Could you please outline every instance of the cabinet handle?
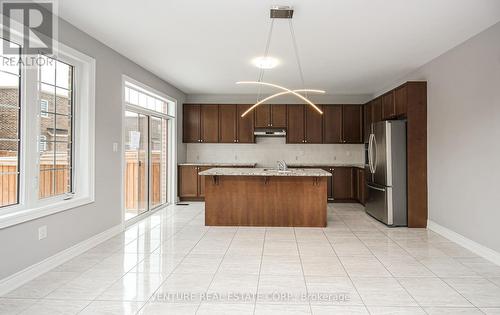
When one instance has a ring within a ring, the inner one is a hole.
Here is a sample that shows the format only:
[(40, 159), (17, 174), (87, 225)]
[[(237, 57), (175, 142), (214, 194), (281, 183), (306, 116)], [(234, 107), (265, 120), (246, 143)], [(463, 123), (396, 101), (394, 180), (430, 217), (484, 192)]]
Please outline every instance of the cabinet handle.
[(272, 122), (270, 125), (271, 126), (273, 126)]

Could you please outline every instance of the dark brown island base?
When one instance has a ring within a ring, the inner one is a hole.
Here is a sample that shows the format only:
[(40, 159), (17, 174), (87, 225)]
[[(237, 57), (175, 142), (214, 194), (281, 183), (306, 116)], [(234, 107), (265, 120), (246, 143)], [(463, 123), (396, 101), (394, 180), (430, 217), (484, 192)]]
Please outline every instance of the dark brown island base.
[(286, 171), (258, 168), (213, 168), (199, 173), (205, 179), (205, 226), (257, 226), (280, 227), (325, 227), (327, 223), (327, 178), (332, 174), (321, 169), (291, 169)]

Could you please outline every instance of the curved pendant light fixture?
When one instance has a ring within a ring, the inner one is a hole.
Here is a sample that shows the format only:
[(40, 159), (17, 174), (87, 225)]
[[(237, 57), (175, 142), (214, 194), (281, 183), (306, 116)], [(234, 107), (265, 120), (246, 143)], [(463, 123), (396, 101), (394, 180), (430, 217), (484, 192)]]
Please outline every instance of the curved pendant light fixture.
[[(292, 90), (282, 86), (273, 83), (263, 82), (265, 69), (263, 66), (260, 72), (258, 81), (239, 81), (235, 84), (253, 84), (259, 86), (257, 102), (240, 116), (243, 117), (260, 105), (269, 100), (285, 94), (291, 94), (304, 101), (315, 109), (318, 113), (323, 114), (320, 108), (307, 98), (307, 93), (317, 93), (324, 94), (325, 90), (311, 89), (307, 89), (305, 88)], [(302, 68), (299, 57), (297, 44), (293, 27), (292, 20), (294, 10), (290, 7), (286, 6), (273, 6), (270, 11), (271, 23), (264, 56), (264, 59), (268, 57), (269, 48), (272, 37), (273, 28), (275, 19), (289, 19), (289, 26), (293, 44), (296, 59), (302, 86), (304, 86), (304, 80)], [(266, 86), (275, 88), (283, 91), (271, 95), (259, 101), (260, 95), (260, 86)], [(305, 96), (298, 93), (300, 92), (304, 92)]]

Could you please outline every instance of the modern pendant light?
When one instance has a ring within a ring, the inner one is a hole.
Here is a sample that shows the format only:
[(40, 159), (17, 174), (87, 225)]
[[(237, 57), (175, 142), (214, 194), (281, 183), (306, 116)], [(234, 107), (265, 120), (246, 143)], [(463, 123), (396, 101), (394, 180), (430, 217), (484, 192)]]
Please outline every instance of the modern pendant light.
[[(260, 66), (261, 70), (260, 71), (258, 81), (239, 81), (235, 84), (250, 84), (259, 86), (257, 102), (240, 116), (243, 117), (260, 105), (271, 99), (287, 94), (291, 94), (302, 100), (315, 109), (318, 113), (323, 114), (320, 108), (307, 98), (308, 93), (315, 93), (324, 94), (325, 90), (311, 89), (307, 89), (305, 88), (292, 90), (276, 84), (264, 82), (263, 83), (264, 71), (272, 67)], [(261, 60), (267, 61), (271, 59), (268, 55), (274, 26), (275, 19), (289, 19), (289, 27), (292, 41), (302, 86), (304, 86), (304, 78), (299, 56), (298, 52), (298, 48), (295, 36), (292, 20), (294, 9), (288, 6), (273, 6), (270, 11), (271, 23), (264, 55)], [(260, 87), (267, 86), (281, 90), (281, 92), (276, 93), (260, 100)], [(304, 93), (305, 95), (300, 94), (298, 93)]]

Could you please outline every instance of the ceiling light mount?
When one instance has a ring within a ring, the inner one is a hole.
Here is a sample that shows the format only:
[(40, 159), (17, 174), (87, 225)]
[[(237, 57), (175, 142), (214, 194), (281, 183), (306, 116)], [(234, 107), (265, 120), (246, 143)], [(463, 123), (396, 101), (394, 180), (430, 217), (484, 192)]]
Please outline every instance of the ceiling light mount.
[(293, 18), (293, 14), (294, 12), (293, 7), (289, 6), (282, 6), (276, 5), (271, 7), (270, 12), (270, 17), (273, 19), (291, 19)]

